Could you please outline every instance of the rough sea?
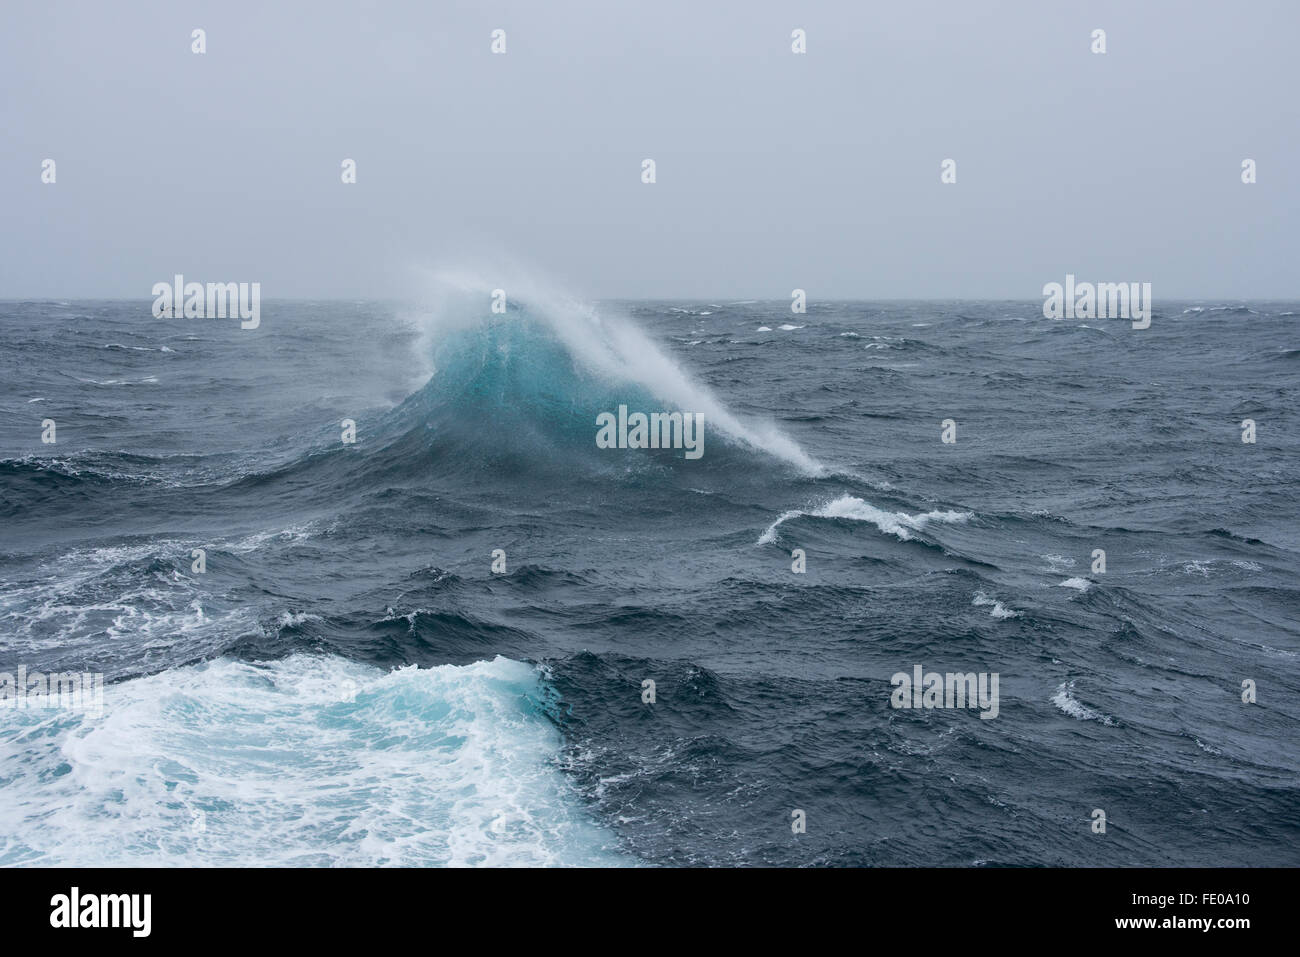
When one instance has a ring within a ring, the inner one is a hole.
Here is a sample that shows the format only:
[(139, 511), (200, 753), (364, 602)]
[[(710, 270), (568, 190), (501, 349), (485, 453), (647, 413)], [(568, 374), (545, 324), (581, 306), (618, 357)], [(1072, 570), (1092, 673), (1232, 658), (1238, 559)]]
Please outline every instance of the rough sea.
[[(226, 319), (154, 319), (148, 300), (0, 302), (0, 673), (102, 673), (102, 710), (0, 706), (0, 865), (1300, 865), (1300, 342), (1296, 303), (1158, 302), (1148, 330), (1112, 319), (1045, 320), (1041, 302), (813, 302), (799, 315), (784, 301), (573, 302), (544, 296), (493, 315), (486, 291), (436, 305), (264, 300), (257, 330)], [(704, 452), (597, 448), (596, 416), (618, 409), (703, 413)], [(894, 708), (894, 674), (925, 672), (997, 675), (998, 708)]]

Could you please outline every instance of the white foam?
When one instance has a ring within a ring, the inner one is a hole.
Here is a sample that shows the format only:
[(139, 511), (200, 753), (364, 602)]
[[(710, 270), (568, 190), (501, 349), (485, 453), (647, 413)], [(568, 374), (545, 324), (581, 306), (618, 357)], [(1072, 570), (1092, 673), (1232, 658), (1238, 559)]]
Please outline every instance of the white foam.
[(267, 866), (588, 865), (626, 863), (612, 833), (590, 819), (558, 764), (561, 736), (537, 708), (548, 692), (535, 668), (502, 657), (461, 667), (385, 671), (339, 658), (299, 656), (267, 665), (222, 660), (107, 686), (102, 718), (74, 712), (0, 710), (0, 865), (23, 863), (66, 866)]
[(276, 531), (269, 530), (250, 534), (236, 540), (230, 540), (224, 546), (227, 550), (239, 554), (256, 552), (269, 542), (288, 544), (308, 539), (317, 534), (320, 525), (316, 520), (303, 523), (292, 524)]
[(1078, 577), (1073, 577), (1058, 583), (1058, 587), (1065, 587), (1074, 589), (1084, 593), (1090, 588), (1093, 583), (1089, 579)]
[(806, 515), (821, 518), (843, 518), (873, 523), (880, 531), (894, 535), (904, 541), (911, 540), (913, 531), (923, 531), (930, 522), (962, 523), (973, 517), (973, 513), (948, 510), (937, 510), (915, 515), (882, 510), (859, 498), (846, 494), (814, 510), (794, 510), (785, 512), (761, 535), (756, 544), (769, 544), (776, 540), (778, 526), (793, 518)]
[(755, 543), (759, 545), (770, 544), (776, 540), (778, 526), (788, 520), (808, 513), (798, 510), (792, 510), (782, 513), (764, 532)]
[(298, 627), (309, 622), (319, 622), (323, 621), (321, 616), (309, 613), (297, 612), (286, 612), (281, 613), (276, 620), (277, 627), (282, 628)]
[(1059, 686), (1056, 693), (1051, 700), (1054, 705), (1064, 713), (1081, 721), (1097, 721), (1107, 726), (1113, 726), (1114, 722), (1111, 718), (1078, 702), (1073, 696), (1074, 681), (1063, 683)]
[(976, 594), (972, 602), (973, 605), (986, 607), (991, 606), (990, 616), (996, 619), (1003, 620), (1022, 617), (1020, 612), (1006, 608), (1001, 602), (980, 592)]
[(146, 544), (77, 549), (35, 566), (22, 580), (0, 582), (0, 651), (10, 656), (23, 656), (57, 647), (67, 650), (80, 649), (93, 654), (109, 641), (120, 655), (151, 653), (182, 642), (194, 654), (210, 653), (228, 643), (231, 636), (256, 629), (255, 615), (249, 606), (235, 606), (216, 615), (205, 613), (201, 601), (206, 600), (195, 579), (176, 572), (168, 575), (158, 568), (143, 576), (132, 567), (156, 558), (189, 569), (191, 545), (173, 540), (157, 540)]

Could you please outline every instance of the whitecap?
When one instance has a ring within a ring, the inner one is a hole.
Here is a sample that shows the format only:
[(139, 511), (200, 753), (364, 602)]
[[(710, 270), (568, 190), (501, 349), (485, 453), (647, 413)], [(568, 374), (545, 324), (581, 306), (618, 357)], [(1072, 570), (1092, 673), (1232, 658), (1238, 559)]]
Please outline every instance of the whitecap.
[(903, 512), (890, 512), (880, 509), (857, 497), (845, 494), (811, 511), (795, 510), (785, 512), (765, 530), (756, 543), (760, 545), (775, 542), (779, 525), (793, 518), (805, 515), (818, 518), (841, 518), (872, 523), (882, 532), (894, 535), (902, 541), (913, 539), (912, 533), (923, 531), (930, 522), (963, 523), (972, 518), (973, 513), (950, 510), (937, 510), (915, 515), (909, 515)]
[(1074, 681), (1061, 683), (1051, 700), (1054, 705), (1064, 713), (1081, 721), (1097, 721), (1107, 726), (1114, 726), (1114, 721), (1109, 717), (1080, 703), (1073, 695)]
[(1020, 612), (1006, 608), (1002, 602), (979, 591), (972, 601), (972, 605), (986, 607), (991, 606), (990, 616), (996, 619), (1004, 620), (1022, 617)]

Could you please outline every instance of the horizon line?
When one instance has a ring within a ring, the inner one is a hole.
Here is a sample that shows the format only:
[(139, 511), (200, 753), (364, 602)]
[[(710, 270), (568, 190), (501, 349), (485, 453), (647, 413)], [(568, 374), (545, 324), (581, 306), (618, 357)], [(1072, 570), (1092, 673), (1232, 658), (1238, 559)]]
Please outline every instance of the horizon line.
[[(815, 302), (1007, 302), (1024, 303), (1041, 302), (1042, 297), (948, 296), (882, 296), (878, 297), (832, 296), (807, 299), (810, 305)], [(707, 299), (716, 300), (718, 305), (754, 304), (790, 301), (788, 297), (738, 299), (716, 296), (601, 296), (580, 300), (591, 302), (697, 302)], [(156, 296), (18, 296), (0, 295), (0, 302), (152, 302)], [(420, 298), (348, 296), (263, 296), (261, 302), (327, 302), (420, 303)], [(1182, 303), (1191, 302), (1243, 302), (1247, 303), (1300, 302), (1300, 292), (1292, 296), (1240, 297), (1173, 296), (1163, 297), (1157, 301)]]

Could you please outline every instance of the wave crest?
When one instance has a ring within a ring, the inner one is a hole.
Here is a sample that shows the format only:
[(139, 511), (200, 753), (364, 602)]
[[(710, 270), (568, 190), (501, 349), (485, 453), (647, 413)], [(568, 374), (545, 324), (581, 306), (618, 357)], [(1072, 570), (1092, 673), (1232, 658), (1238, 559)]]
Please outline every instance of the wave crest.
[(505, 313), (490, 313), (492, 287), (471, 277), (439, 278), (444, 290), (440, 307), (419, 318), (434, 369), (428, 384), (413, 398), (434, 417), (433, 424), (447, 427), (453, 415), (481, 430), (497, 426), (543, 437), (578, 438), (594, 446), (596, 415), (625, 404), (633, 411), (675, 411), (702, 413), (710, 436), (776, 457), (808, 474), (822, 474), (824, 467), (772, 424), (735, 416), (699, 379), (668, 355), (627, 317), (535, 287), (509, 300)]
[(872, 523), (882, 532), (893, 535), (903, 541), (912, 540), (914, 532), (921, 532), (932, 522), (963, 523), (972, 518), (974, 513), (951, 510), (933, 510), (929, 512), (913, 515), (902, 512), (891, 512), (883, 510), (857, 497), (845, 494), (814, 510), (793, 510), (785, 512), (767, 528), (757, 541), (758, 546), (776, 542), (779, 527), (788, 520), (805, 516), (830, 519), (845, 519)]

